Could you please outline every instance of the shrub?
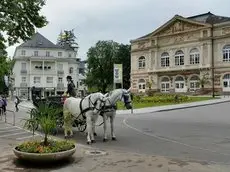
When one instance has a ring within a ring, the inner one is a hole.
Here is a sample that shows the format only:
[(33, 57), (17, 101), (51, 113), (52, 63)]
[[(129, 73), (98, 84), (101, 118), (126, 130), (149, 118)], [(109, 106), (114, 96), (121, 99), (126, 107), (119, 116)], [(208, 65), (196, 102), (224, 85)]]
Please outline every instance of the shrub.
[(65, 151), (69, 150), (74, 148), (74, 143), (69, 141), (58, 141), (50, 140), (46, 146), (44, 143), (45, 142), (35, 141), (28, 141), (23, 143), (19, 145), (18, 145), (16, 149), (23, 152), (32, 153), (53, 153)]

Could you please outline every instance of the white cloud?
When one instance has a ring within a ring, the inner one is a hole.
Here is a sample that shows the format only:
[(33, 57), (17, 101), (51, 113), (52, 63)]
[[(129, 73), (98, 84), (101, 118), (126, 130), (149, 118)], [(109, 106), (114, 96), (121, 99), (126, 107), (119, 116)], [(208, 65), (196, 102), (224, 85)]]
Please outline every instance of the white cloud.
[[(94, 45), (99, 40), (114, 40), (118, 42), (127, 43), (132, 39), (142, 36), (152, 31), (169, 20), (176, 14), (187, 16), (195, 15), (208, 12), (209, 11), (217, 15), (230, 16), (229, 7), (230, 3), (229, 0), (186, 0), (111, 0), (64, 0), (66, 1), (58, 0), (48, 0), (46, 5), (41, 12), (46, 16), (50, 23), (45, 27), (39, 30), (42, 34), (53, 42), (56, 42), (57, 36), (61, 30), (76, 28), (75, 33), (78, 38), (80, 48), (79, 53), (80, 57), (86, 58), (86, 53), (90, 47)], [(14, 47), (10, 47), (8, 50), (10, 56), (13, 56)]]

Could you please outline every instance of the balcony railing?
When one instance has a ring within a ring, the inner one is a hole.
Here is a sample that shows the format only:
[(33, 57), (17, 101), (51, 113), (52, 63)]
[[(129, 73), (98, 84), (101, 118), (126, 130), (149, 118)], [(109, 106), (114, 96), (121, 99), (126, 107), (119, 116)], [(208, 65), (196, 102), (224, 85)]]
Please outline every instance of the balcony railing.
[(27, 83), (20, 83), (20, 87), (28, 87)]
[(21, 69), (21, 74), (27, 74), (27, 70), (25, 69)]

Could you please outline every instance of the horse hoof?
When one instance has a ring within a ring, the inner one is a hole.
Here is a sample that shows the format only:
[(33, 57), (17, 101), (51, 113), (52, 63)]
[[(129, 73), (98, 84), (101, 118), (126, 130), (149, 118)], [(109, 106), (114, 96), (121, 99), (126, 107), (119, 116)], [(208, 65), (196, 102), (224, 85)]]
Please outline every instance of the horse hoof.
[(112, 140), (115, 141), (117, 140), (116, 137), (112, 137)]
[(68, 139), (68, 136), (63, 137), (66, 139)]
[(109, 140), (104, 138), (103, 141), (103, 142), (107, 142)]
[(94, 136), (97, 136), (97, 133), (94, 133)]
[(90, 145), (92, 143), (89, 141), (87, 141), (87, 144)]
[(95, 140), (91, 140), (92, 143), (96, 143), (96, 141)]

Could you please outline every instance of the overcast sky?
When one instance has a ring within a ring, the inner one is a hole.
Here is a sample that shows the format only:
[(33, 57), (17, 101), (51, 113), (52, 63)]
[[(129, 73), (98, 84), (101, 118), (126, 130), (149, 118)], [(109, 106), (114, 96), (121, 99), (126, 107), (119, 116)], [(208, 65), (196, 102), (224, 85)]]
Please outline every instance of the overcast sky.
[[(75, 28), (75, 34), (78, 38), (78, 42), (80, 47), (79, 52), (79, 57), (86, 60), (86, 54), (89, 48), (95, 44), (99, 40), (113, 40), (120, 43), (129, 44), (130, 40), (144, 35), (151, 32), (166, 22), (177, 14), (181, 15), (185, 17), (205, 13), (209, 11), (217, 15), (228, 16), (230, 17), (230, 0), (63, 0), (47, 0), (46, 6), (43, 8), (42, 13), (47, 17), (49, 24), (43, 28), (37, 30), (47, 38), (56, 44), (57, 37), (61, 30), (69, 30)], [(8, 48), (8, 54), (12, 57), (15, 49), (16, 45)]]

